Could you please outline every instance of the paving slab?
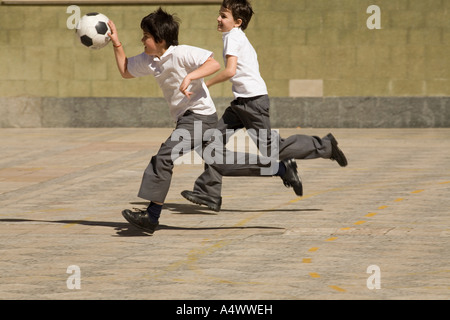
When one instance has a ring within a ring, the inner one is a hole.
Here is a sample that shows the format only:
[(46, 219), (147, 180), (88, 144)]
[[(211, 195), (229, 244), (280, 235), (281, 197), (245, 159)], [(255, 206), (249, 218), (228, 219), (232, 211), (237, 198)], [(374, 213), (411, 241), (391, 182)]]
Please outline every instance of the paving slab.
[(121, 217), (124, 208), (144, 208), (148, 202), (136, 197), (144, 168), (173, 129), (167, 128), (87, 128), (0, 129), (0, 299), (76, 300), (80, 299), (223, 300), (301, 300), (310, 299), (345, 300), (450, 299), (450, 129), (326, 129), (302, 128), (280, 129), (281, 135), (303, 134), (323, 136), (332, 131), (349, 160), (349, 166), (341, 169), (336, 162), (322, 159), (297, 161), (304, 186), (304, 197), (298, 197), (276, 177), (252, 178), (224, 178), (222, 210), (218, 213), (190, 203), (180, 195), (181, 190), (190, 189), (203, 168), (202, 164), (182, 164), (175, 167), (171, 188), (160, 220), (161, 226), (152, 236), (134, 228)]

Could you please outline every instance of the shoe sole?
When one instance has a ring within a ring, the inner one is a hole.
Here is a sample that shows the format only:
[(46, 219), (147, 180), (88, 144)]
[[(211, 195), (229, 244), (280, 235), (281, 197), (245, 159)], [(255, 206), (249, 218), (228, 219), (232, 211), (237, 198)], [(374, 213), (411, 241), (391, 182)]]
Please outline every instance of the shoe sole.
[(122, 215), (127, 221), (128, 222), (135, 227), (139, 229), (147, 232), (148, 233), (153, 234), (156, 228), (152, 230), (141, 226), (135, 223), (133, 220), (129, 219), (127, 211), (129, 210), (123, 210), (122, 213)]
[(196, 204), (199, 205), (203, 205), (207, 206), (210, 210), (217, 212), (221, 211), (220, 210), (220, 207), (216, 206), (218, 205), (208, 203), (203, 200), (197, 198), (197, 197), (186, 194), (183, 192), (182, 191), (182, 196), (191, 202)]
[(338, 154), (338, 157), (333, 157), (333, 160), (337, 161), (340, 166), (343, 167), (347, 166), (348, 164), (348, 162), (345, 155), (342, 151), (338, 146), (337, 140), (335, 138), (332, 134), (329, 134), (328, 136), (331, 142), (332, 146), (332, 150), (335, 150), (335, 153)]
[(299, 188), (295, 188), (293, 187), (295, 193), (299, 196), (303, 196), (303, 188), (302, 183), (299, 176), (298, 177), (298, 172), (297, 167), (298, 169), (297, 163), (294, 161), (291, 162), (293, 168), (295, 171), (299, 180), (300, 186), (298, 191), (297, 189)]
[(295, 172), (298, 178), (300, 186), (296, 188), (293, 186), (289, 184), (294, 190), (294, 191), (297, 196), (303, 196), (303, 187), (302, 182), (299, 176), (298, 175), (298, 171), (297, 169), (298, 167), (296, 162), (292, 160), (289, 160), (288, 162), (291, 167)]

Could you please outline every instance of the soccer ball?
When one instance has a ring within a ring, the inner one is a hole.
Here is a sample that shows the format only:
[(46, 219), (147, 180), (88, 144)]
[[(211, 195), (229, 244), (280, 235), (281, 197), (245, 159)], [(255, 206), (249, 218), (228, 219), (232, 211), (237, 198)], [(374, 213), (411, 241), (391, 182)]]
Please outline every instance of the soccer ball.
[(81, 18), (76, 27), (76, 32), (82, 44), (91, 49), (100, 49), (106, 46), (111, 40), (107, 34), (111, 31), (107, 23), (110, 20), (105, 15), (96, 12), (92, 12), (85, 15)]

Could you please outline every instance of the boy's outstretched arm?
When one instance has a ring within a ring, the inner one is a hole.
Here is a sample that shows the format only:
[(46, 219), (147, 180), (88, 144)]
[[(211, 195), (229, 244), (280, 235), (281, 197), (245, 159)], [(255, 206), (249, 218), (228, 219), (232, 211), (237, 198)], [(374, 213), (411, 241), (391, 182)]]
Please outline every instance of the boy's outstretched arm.
[(120, 73), (123, 78), (127, 79), (134, 78), (129, 72), (128, 73), (127, 66), (128, 60), (125, 53), (120, 41), (119, 40), (117, 30), (112, 20), (108, 20), (108, 24), (112, 32), (107, 34), (111, 39), (114, 49), (115, 56), (117, 65)]
[(212, 57), (211, 57), (206, 60), (206, 62), (197, 69), (186, 76), (182, 82), (179, 88), (180, 91), (189, 98), (193, 93), (194, 92), (187, 91), (188, 87), (192, 80), (195, 80), (203, 78), (213, 74), (219, 70), (220, 70), (220, 64)]
[(226, 66), (224, 70), (223, 70), (214, 77), (210, 79), (206, 82), (207, 87), (209, 87), (218, 83), (224, 82), (229, 80), (230, 79), (236, 74), (237, 64), (238, 58), (235, 56), (227, 55), (226, 58)]

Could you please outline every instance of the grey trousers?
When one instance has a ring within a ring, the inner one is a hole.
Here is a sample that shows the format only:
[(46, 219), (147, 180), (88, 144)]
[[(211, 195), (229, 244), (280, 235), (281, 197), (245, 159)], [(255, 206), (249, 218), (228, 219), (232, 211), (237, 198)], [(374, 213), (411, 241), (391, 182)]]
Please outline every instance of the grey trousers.
[[(251, 157), (249, 154), (234, 152), (228, 153), (223, 142), (218, 136), (221, 136), (221, 131), (216, 128), (217, 124), (217, 114), (208, 116), (197, 114), (187, 111), (178, 121), (175, 129), (170, 136), (161, 146), (157, 154), (151, 158), (151, 161), (144, 172), (140, 188), (138, 193), (138, 197), (151, 201), (164, 203), (170, 187), (175, 160), (193, 150), (199, 154), (212, 167), (214, 172), (221, 181), (221, 176), (271, 176), (276, 170), (274, 163), (270, 157), (261, 156), (255, 162), (249, 161)], [(227, 164), (225, 158), (230, 155), (233, 160), (233, 164)]]
[[(270, 118), (269, 113), (270, 104), (268, 95), (249, 98), (239, 98), (233, 101), (225, 111), (216, 128), (223, 134), (223, 142), (226, 143), (228, 137), (226, 133), (228, 129), (236, 130), (246, 128), (251, 133), (264, 131), (271, 132)], [(297, 159), (307, 159), (322, 158), (329, 159), (331, 156), (331, 141), (326, 137), (321, 139), (320, 137), (297, 134), (284, 139), (279, 136), (276, 137), (278, 144), (278, 154), (262, 154), (265, 156), (272, 158), (277, 155), (280, 160), (292, 158)], [(226, 165), (206, 164), (204, 172), (199, 176), (195, 182), (193, 190), (214, 197), (220, 197), (222, 188), (222, 176), (245, 176), (243, 175), (255, 176), (260, 172), (261, 164), (253, 165)], [(257, 145), (260, 150), (272, 150), (271, 146), (275, 142), (270, 139), (262, 139), (254, 134), (250, 136)], [(267, 133), (267, 137), (272, 136)]]
[[(173, 171), (174, 161), (188, 151), (194, 150), (200, 154), (208, 141), (204, 137), (205, 133), (210, 129), (216, 128), (218, 118), (217, 114), (209, 115), (202, 115), (187, 111), (178, 121), (175, 129), (170, 136), (161, 146), (156, 155), (152, 157), (150, 162), (144, 172), (140, 188), (138, 193), (138, 197), (151, 201), (164, 203), (166, 197), (170, 187)], [(195, 124), (201, 124), (197, 127)]]

